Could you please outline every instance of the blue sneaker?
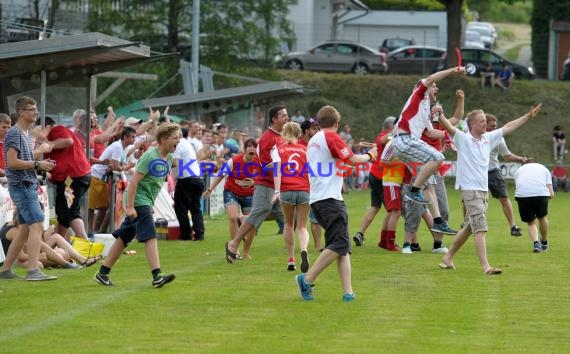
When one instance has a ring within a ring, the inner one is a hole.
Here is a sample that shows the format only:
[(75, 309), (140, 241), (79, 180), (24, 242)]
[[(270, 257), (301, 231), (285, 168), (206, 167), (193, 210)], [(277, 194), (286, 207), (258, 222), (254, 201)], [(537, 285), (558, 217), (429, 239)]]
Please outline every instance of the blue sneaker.
[(405, 199), (412, 201), (412, 202), (424, 205), (428, 205), (432, 203), (431, 202), (425, 199), (422, 192), (420, 191), (415, 192), (409, 191), (404, 195)]
[(444, 234), (455, 235), (457, 234), (457, 231), (450, 228), (446, 221), (442, 222), (444, 223), (434, 223), (432, 228), (431, 229), (432, 231)]
[(533, 249), (533, 253), (540, 253), (541, 251), (541, 246), (537, 241), (535, 244), (534, 242)]
[(344, 294), (342, 300), (343, 298), (343, 302), (352, 302), (356, 300), (356, 296), (353, 292), (352, 294)]
[(548, 244), (541, 243), (541, 251), (543, 252), (547, 252), (548, 250)]
[(314, 299), (312, 293), (312, 288), (310, 284), (308, 284), (305, 280), (305, 274), (298, 274), (296, 277), (297, 284), (299, 288), (300, 294), (303, 300), (310, 301)]

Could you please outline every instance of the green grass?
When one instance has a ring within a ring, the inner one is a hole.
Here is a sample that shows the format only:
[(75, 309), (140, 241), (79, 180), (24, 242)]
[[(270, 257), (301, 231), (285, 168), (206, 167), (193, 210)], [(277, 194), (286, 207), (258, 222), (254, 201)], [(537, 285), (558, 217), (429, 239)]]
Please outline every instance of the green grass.
[(504, 57), (508, 60), (512, 61), (516, 61), (518, 59), (519, 53), (521, 49), (522, 48), (528, 44), (520, 44), (508, 49), (504, 54)]
[[(355, 303), (342, 304), (340, 283), (334, 266), (326, 270), (318, 280), (313, 303), (300, 300), (293, 274), (286, 271), (286, 255), (281, 237), (273, 235), (277, 228), (275, 222), (266, 222), (255, 241), (251, 260), (229, 265), (224, 260), (223, 246), (227, 236), (226, 218), (206, 221), (206, 241), (200, 243), (160, 241), (160, 251), (163, 270), (177, 273), (176, 281), (161, 289), (153, 289), (143, 246), (135, 243), (136, 255), (122, 257), (111, 273), (114, 287), (102, 287), (91, 280), (97, 267), (76, 271), (52, 269), (49, 273), (61, 276), (56, 282), (30, 283), (19, 281), (0, 281), (1, 314), (3, 326), (0, 336), (0, 352), (13, 353), (230, 353), (312, 353), (567, 353), (570, 310), (566, 300), (570, 291), (568, 279), (570, 244), (563, 239), (570, 225), (565, 211), (570, 199), (570, 194), (562, 193), (552, 199), (550, 206), (550, 252), (534, 255), (524, 226), (524, 237), (512, 238), (498, 202), (491, 200), (488, 213), (490, 230), (487, 240), (490, 263), (505, 270), (503, 275), (491, 277), (483, 275), (470, 240), (456, 257), (457, 271), (440, 270), (437, 266), (441, 256), (430, 253), (431, 242), (423, 225), (419, 232), (423, 251), (409, 256), (381, 251), (376, 245), (381, 220), (377, 218), (366, 234), (366, 246), (352, 250), (353, 286), (358, 297)], [(369, 203), (368, 192), (352, 192), (344, 197), (348, 206), (351, 235), (355, 232)], [(452, 214), (451, 225), (458, 226), (461, 221), (459, 195), (448, 187)], [(402, 227), (400, 223), (397, 241), (402, 242)], [(448, 245), (452, 237), (445, 237)], [(311, 250), (313, 261), (317, 255)]]

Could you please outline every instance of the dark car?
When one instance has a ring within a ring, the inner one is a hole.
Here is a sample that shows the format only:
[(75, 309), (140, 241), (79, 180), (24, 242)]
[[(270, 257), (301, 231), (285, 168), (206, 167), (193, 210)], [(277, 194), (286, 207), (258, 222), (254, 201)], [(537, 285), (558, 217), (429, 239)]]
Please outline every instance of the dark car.
[[(502, 70), (505, 63), (508, 63), (515, 76), (516, 79), (524, 78), (527, 79), (533, 79), (535, 76), (535, 72), (533, 68), (524, 66), (508, 60), (499, 55), (494, 52), (487, 49), (467, 48), (461, 48), (462, 60), (462, 66), (471, 63), (475, 66), (476, 71), (473, 76), (479, 77), (481, 72), (486, 67), (487, 63), (491, 63), (493, 70), (497, 73)], [(437, 68), (438, 71), (445, 68), (446, 53), (441, 58)]]
[(317, 45), (306, 52), (292, 52), (277, 58), (277, 66), (283, 68), (294, 70), (304, 70), (334, 72), (350, 72), (358, 74), (366, 74), (370, 72), (379, 72), (383, 73), (387, 71), (386, 55), (366, 46), (356, 42), (346, 41), (328, 41)]
[(563, 66), (563, 70), (561, 76), (561, 80), (570, 80), (570, 52), (568, 58), (564, 61)]
[(388, 38), (383, 40), (383, 42), (379, 49), (380, 52), (384, 53), (388, 53), (393, 51), (401, 47), (407, 46), (411, 46), (416, 44), (414, 40), (411, 38)]
[(387, 58), (388, 66), (388, 72), (396, 74), (415, 74), (422, 75), (434, 72), (438, 64), (441, 57), (445, 52), (445, 48), (415, 45), (413, 46), (407, 46), (399, 48), (389, 53)]

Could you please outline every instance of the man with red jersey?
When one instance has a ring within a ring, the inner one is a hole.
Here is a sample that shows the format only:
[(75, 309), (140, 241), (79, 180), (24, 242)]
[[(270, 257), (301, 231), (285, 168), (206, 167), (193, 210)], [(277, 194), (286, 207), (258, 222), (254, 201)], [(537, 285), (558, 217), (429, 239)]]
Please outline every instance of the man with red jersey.
[(428, 179), (437, 172), (444, 159), (443, 154), (421, 140), (421, 134), (427, 129), (426, 135), (435, 139), (443, 139), (446, 135), (441, 131), (433, 129), (430, 119), (430, 100), (435, 101), (438, 93), (436, 82), (454, 73), (461, 74), (465, 72), (464, 67), (457, 67), (437, 72), (419, 81), (405, 105), (401, 114), (394, 127), (393, 136), (394, 155), (403, 162), (412, 163), (421, 163), (421, 167), (409, 193), (405, 194), (405, 198), (421, 204), (429, 204), (434, 220), (433, 231), (454, 235), (456, 231), (451, 229), (446, 222), (441, 219), (435, 195), (426, 189), (428, 200), (424, 198), (421, 191)]
[[(50, 181), (55, 184), (55, 210), (58, 222), (58, 226), (57, 233), (67, 238), (67, 232), (70, 226), (73, 229), (74, 235), (87, 239), (85, 226), (81, 217), (80, 208), (81, 200), (89, 188), (91, 167), (86, 157), (85, 152), (77, 136), (71, 130), (64, 126), (60, 125), (56, 125), (53, 119), (46, 117), (45, 125), (47, 130), (49, 130), (47, 137), (48, 142), (54, 145), (52, 151), (45, 154), (45, 158), (53, 160), (57, 163), (50, 173)], [(72, 191), (72, 196), (66, 197), (66, 180), (68, 177), (72, 180), (70, 187)]]
[(321, 129), (309, 142), (307, 152), (307, 159), (310, 170), (309, 174), (310, 188), (310, 205), (318, 221), (325, 229), (325, 248), (311, 268), (307, 272), (296, 276), (297, 284), (302, 298), (307, 301), (313, 300), (312, 287), (317, 277), (333, 262), (337, 261), (337, 268), (343, 289), (343, 301), (350, 302), (356, 299), (352, 288), (350, 259), (351, 243), (348, 234), (348, 217), (346, 208), (341, 194), (343, 181), (342, 172), (339, 165), (341, 161), (356, 163), (368, 162), (376, 157), (377, 151), (375, 147), (365, 154), (356, 155), (348, 147), (337, 132), (341, 116), (333, 106), (324, 106), (319, 111), (317, 116)]
[(277, 148), (282, 142), (281, 132), (284, 124), (288, 122), (289, 118), (285, 106), (275, 106), (269, 110), (269, 119), (270, 127), (263, 133), (258, 142), (257, 153), (261, 165), (262, 171), (254, 177), (255, 188), (254, 190), (252, 210), (248, 217), (241, 225), (236, 236), (226, 244), (226, 260), (230, 263), (234, 263), (237, 258), (237, 251), (241, 240), (253, 230), (258, 229), (261, 224), (267, 217), (271, 213), (278, 215), (282, 215), (281, 209), (278, 202), (280, 190), (280, 175), (275, 168), (279, 159), (277, 151)]
[[(376, 138), (375, 141), (378, 151), (378, 158), (373, 161), (370, 172), (369, 179), (371, 206), (364, 216), (358, 231), (353, 238), (356, 246), (362, 246), (365, 239), (364, 234), (371, 223), (381, 208), (383, 201), (383, 184), (382, 186), (383, 170), (380, 159), (385, 145), (388, 143), (396, 118), (392, 116), (390, 116), (384, 119), (383, 129)], [(379, 247), (385, 248), (386, 235), (382, 232)], [(385, 218), (383, 224), (383, 230), (386, 229), (387, 218)]]
[[(253, 177), (260, 173), (261, 169), (258, 159), (256, 155), (256, 150), (258, 145), (255, 139), (249, 139), (244, 142), (244, 152), (233, 156), (226, 163), (212, 182), (210, 186), (203, 194), (203, 198), (209, 198), (212, 192), (221, 181), (226, 178), (223, 194), (224, 204), (229, 221), (229, 225), (230, 239), (235, 238), (241, 221), (240, 213), (245, 216), (249, 214), (251, 210), (254, 191), (254, 184)], [(241, 258), (246, 259), (250, 259), (249, 251), (255, 233), (253, 229), (244, 239), (244, 246), (241, 254)]]

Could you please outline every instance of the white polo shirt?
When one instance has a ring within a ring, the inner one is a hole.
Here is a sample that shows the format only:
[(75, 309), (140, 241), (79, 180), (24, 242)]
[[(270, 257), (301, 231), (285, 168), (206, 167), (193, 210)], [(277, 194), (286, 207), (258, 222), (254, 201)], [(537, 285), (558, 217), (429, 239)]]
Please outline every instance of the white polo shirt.
[(475, 139), (469, 132), (467, 133), (457, 130), (453, 137), (453, 141), (457, 148), (458, 153), (457, 164), (457, 171), (455, 188), (459, 190), (465, 190), (488, 191), (488, 172), (491, 150), (500, 143), (503, 136), (503, 129), (498, 129), (491, 132), (484, 133), (480, 139)]

